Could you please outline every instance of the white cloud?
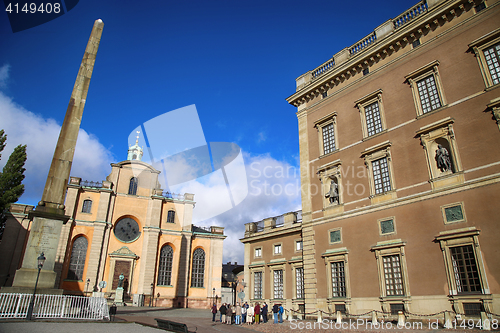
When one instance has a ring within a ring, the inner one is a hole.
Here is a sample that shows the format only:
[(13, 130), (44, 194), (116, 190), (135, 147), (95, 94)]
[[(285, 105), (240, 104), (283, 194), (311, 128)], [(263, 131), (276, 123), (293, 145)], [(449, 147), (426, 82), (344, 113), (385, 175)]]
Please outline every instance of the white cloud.
[[(7, 136), (7, 144), (3, 152), (0, 162), (0, 167), (4, 166), (10, 154), (18, 144), (27, 144), (27, 158), (24, 185), (25, 183), (25, 192), (18, 202), (36, 204), (41, 198), (61, 127), (54, 119), (47, 119), (25, 109), (0, 91), (0, 128), (4, 129)], [(109, 164), (112, 160), (111, 153), (99, 143), (98, 139), (84, 130), (80, 129), (71, 171), (71, 175), (80, 177), (84, 180), (103, 181), (110, 171)]]
[(1, 67), (0, 68), (0, 88), (2, 88), (6, 87), (9, 76), (10, 65), (9, 64), (5, 64)]
[[(201, 226), (208, 226), (213, 225), (226, 227), (224, 233), (227, 237), (224, 242), (224, 262), (231, 261), (243, 262), (243, 244), (238, 240), (244, 236), (245, 223), (256, 222), (268, 217), (278, 216), (285, 213), (301, 209), (300, 186), (300, 174), (299, 169), (285, 162), (277, 160), (268, 155), (253, 156), (245, 153), (244, 157), (247, 176), (247, 180), (240, 178), (240, 182), (247, 181), (248, 195), (241, 203), (221, 214), (207, 220), (200, 220), (196, 216), (213, 216), (213, 212), (220, 212), (228, 208), (226, 199), (227, 189), (223, 186), (224, 182), (220, 174), (216, 173), (211, 174), (209, 180), (201, 182), (196, 180), (175, 189), (177, 193), (194, 193), (196, 204), (194, 211), (193, 224)], [(243, 184), (235, 183), (233, 187), (244, 187)], [(216, 197), (221, 200), (206, 200)]]

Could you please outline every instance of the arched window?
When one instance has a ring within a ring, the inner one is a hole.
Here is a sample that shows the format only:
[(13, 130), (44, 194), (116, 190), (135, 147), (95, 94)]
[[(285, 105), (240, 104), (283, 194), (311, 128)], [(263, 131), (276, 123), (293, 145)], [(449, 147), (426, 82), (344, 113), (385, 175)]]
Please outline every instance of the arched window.
[(168, 210), (167, 222), (170, 223), (175, 223), (175, 211), (171, 210), (169, 212)]
[(194, 251), (193, 255), (192, 270), (191, 287), (196, 287), (203, 288), (204, 286), (204, 280), (205, 258), (205, 253), (203, 249), (199, 248)]
[(136, 195), (137, 193), (138, 179), (135, 177), (134, 177), (130, 179), (129, 189), (128, 194), (131, 195)]
[(74, 240), (72, 249), (70, 262), (67, 277), (67, 279), (72, 280), (83, 280), (83, 274), (87, 252), (88, 242), (86, 238), (81, 235)]
[(172, 261), (173, 263), (173, 250), (170, 245), (166, 245), (162, 247), (160, 254), (158, 274), (157, 285), (171, 285)]
[(83, 201), (82, 212), (85, 213), (91, 213), (92, 204), (92, 200), (88, 199), (87, 199)]

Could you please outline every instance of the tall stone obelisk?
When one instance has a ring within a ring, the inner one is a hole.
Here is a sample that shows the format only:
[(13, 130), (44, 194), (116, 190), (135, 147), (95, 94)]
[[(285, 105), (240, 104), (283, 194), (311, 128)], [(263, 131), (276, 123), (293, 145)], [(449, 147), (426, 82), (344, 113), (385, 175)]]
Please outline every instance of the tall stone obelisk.
[(54, 269), (56, 255), (62, 224), (67, 222), (70, 217), (65, 215), (64, 206), (64, 201), (77, 139), (95, 60), (101, 37), (104, 24), (100, 19), (95, 21), (80, 67), (61, 130), (47, 179), (42, 198), (35, 210), (30, 215), (32, 223), (21, 268), (16, 271), (13, 283), (13, 288), (34, 288), (36, 277), (38, 272), (37, 265), (37, 258), (43, 252), (46, 258), (44, 265), (40, 274), (38, 285), (40, 289), (50, 289), (55, 288), (56, 273)]

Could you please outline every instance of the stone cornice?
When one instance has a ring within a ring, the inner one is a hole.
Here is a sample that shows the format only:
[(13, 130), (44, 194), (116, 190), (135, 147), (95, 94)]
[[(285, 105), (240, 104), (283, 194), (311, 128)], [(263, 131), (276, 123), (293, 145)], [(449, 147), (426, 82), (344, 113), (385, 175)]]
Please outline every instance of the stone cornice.
[[(286, 99), (289, 103), (297, 107), (316, 97), (320, 93), (336, 86), (350, 79), (365, 68), (369, 67), (380, 60), (392, 55), (408, 44), (418, 39), (422, 35), (453, 20), (456, 16), (468, 11), (472, 10), (473, 0), (449, 0), (438, 4), (431, 8), (425, 13), (417, 17), (402, 27), (378, 39), (370, 45), (349, 56), (343, 62), (335, 64), (314, 80), (312, 79), (302, 87), (294, 94), (290, 96)], [(334, 56), (334, 58), (344, 51), (345, 54), (345, 49)]]

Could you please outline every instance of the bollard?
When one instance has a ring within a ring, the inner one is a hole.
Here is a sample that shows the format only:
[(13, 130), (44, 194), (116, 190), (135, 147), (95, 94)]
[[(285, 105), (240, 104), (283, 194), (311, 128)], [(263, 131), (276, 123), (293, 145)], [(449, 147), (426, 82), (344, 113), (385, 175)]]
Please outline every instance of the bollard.
[(317, 319), (317, 322), (320, 323), (322, 322), (322, 312), (320, 309), (319, 312)]
[(374, 323), (378, 323), (378, 321), (376, 311), (372, 311), (372, 318), (371, 320), (372, 324)]
[(453, 328), (451, 317), (449, 312), (447, 311), (445, 311), (444, 314), (444, 326), (446, 329), (450, 329)]
[(404, 327), (405, 325), (405, 317), (402, 311), (398, 311), (398, 327)]
[(491, 329), (491, 324), (490, 320), (485, 312), (481, 312), (481, 328), (482, 330), (486, 330), (490, 331)]
[(336, 314), (336, 322), (337, 324), (341, 324), (342, 322), (342, 316), (340, 311), (337, 311)]

